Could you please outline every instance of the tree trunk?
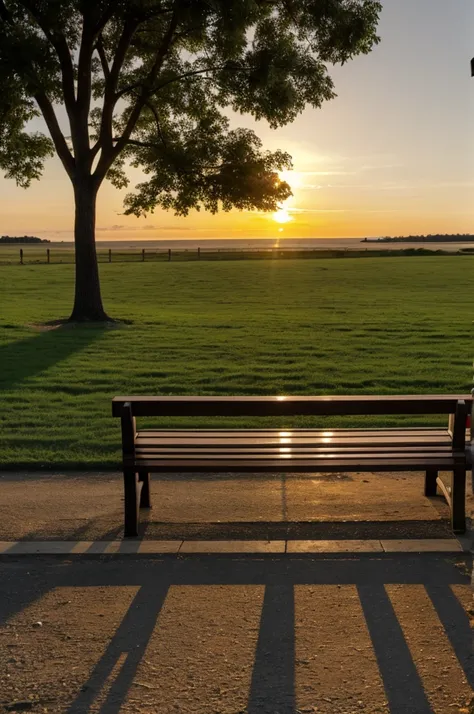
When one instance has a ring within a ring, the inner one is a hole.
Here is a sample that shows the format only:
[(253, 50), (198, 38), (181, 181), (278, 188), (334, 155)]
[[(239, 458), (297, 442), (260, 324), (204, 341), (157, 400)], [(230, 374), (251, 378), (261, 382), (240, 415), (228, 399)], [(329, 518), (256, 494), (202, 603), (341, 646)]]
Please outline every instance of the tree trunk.
[(73, 182), (75, 201), (75, 224), (74, 228), (75, 248), (75, 296), (73, 310), (69, 321), (106, 321), (110, 319), (105, 312), (102, 303), (95, 240), (95, 225), (97, 189), (94, 185), (91, 176), (84, 179), (77, 179)]

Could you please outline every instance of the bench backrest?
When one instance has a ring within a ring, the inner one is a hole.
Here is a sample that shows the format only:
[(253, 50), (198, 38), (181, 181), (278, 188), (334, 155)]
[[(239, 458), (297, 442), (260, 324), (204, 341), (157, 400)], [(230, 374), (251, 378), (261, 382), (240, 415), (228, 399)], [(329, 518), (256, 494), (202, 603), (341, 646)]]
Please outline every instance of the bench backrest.
[(433, 414), (449, 414), (449, 429), (452, 439), (452, 451), (464, 454), (466, 442), (466, 422), (468, 410), (472, 408), (472, 396), (411, 395), (409, 396), (348, 396), (314, 397), (295, 396), (289, 397), (256, 397), (252, 396), (208, 397), (190, 397), (186, 396), (166, 397), (114, 397), (112, 407), (113, 416), (121, 417), (123, 460), (133, 457), (135, 449), (136, 426), (134, 417), (151, 416), (250, 416), (343, 415)]
[(130, 406), (133, 416), (288, 416), (309, 415), (318, 416), (339, 415), (440, 414), (455, 414), (460, 402), (464, 403), (466, 411), (470, 411), (473, 399), (471, 395), (446, 395), (368, 396), (351, 395), (347, 396), (283, 396), (279, 397), (241, 396), (136, 396), (114, 397), (112, 405), (113, 416), (120, 417), (126, 404)]

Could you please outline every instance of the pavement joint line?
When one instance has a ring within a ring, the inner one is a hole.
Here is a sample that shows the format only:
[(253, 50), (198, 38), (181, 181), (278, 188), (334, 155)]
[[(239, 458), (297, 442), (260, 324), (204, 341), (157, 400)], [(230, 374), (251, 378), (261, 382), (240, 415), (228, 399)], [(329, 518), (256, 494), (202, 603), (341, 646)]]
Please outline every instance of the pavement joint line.
[(107, 541), (61, 541), (57, 540), (43, 541), (0, 541), (0, 555), (74, 555), (157, 555), (164, 554), (177, 555), (208, 554), (267, 554), (280, 555), (315, 554), (360, 553), (384, 554), (419, 553), (467, 553), (471, 551), (471, 543), (466, 539), (447, 538), (449, 539), (394, 539), (336, 540), (239, 540), (235, 539), (221, 540), (146, 540), (130, 539)]

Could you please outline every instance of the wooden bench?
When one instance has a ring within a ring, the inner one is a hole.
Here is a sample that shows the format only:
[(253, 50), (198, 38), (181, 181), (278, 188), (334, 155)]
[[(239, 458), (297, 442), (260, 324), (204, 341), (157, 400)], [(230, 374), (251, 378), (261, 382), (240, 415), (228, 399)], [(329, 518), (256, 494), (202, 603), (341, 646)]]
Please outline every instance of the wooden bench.
[[(425, 475), (424, 493), (427, 497), (436, 495), (438, 485), (450, 506), (452, 528), (455, 533), (465, 532), (465, 494), (466, 472), (470, 466), (469, 451), (466, 447), (466, 419), (472, 404), (472, 396), (415, 396), (253, 397), (151, 397), (137, 396), (115, 397), (112, 405), (113, 416), (121, 418), (125, 499), (125, 537), (138, 536), (139, 508), (150, 508), (150, 473), (220, 473), (283, 473), (424, 471)], [(291, 417), (301, 415), (311, 416), (392, 415), (447, 415), (447, 427), (412, 427), (352, 429), (145, 429), (137, 432), (136, 417)], [(439, 471), (452, 472), (451, 484), (447, 487), (438, 476)]]

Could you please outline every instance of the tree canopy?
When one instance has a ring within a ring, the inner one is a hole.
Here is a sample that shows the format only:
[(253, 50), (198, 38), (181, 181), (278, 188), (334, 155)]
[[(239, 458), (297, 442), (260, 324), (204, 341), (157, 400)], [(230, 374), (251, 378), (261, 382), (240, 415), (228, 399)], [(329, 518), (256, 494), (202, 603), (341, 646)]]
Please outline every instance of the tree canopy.
[[(273, 128), (289, 123), (308, 105), (317, 107), (334, 96), (334, 86), (328, 72), (328, 63), (345, 63), (356, 54), (369, 52), (377, 41), (376, 25), (381, 3), (371, 0), (0, 0), (0, 167), (23, 187), (40, 177), (45, 158), (56, 150), (70, 176), (80, 156), (93, 165), (98, 179), (105, 175), (120, 188), (128, 184), (124, 161), (142, 167), (149, 176), (126, 201), (126, 212), (138, 214), (159, 205), (185, 215), (191, 208), (257, 208), (270, 211), (289, 194), (286, 184), (276, 187), (273, 172), (290, 167), (290, 157), (284, 152), (264, 152), (256, 135), (250, 130), (229, 130), (226, 108), (267, 120)], [(64, 104), (70, 123), (70, 143), (63, 137), (55, 111), (56, 104)], [(28, 131), (28, 121), (42, 112), (51, 136)]]
[[(376, 30), (381, 5), (378, 0), (0, 0), (0, 169), (24, 188), (41, 176), (45, 159), (56, 152), (73, 184), (76, 203), (75, 248), (85, 244), (75, 277), (94, 263), (95, 194), (106, 176), (117, 188), (128, 186), (127, 164), (142, 168), (146, 177), (125, 200), (125, 213), (140, 215), (159, 206), (185, 216), (192, 209), (219, 210), (242, 209), (273, 210), (292, 193), (287, 183), (279, 178), (280, 171), (291, 167), (291, 157), (283, 151), (266, 151), (253, 130), (230, 128), (229, 111), (250, 115), (276, 128), (291, 122), (307, 105), (318, 107), (335, 96), (329, 65), (347, 62), (356, 55), (369, 52), (378, 41)], [(41, 115), (50, 135), (31, 130), (31, 120)]]

